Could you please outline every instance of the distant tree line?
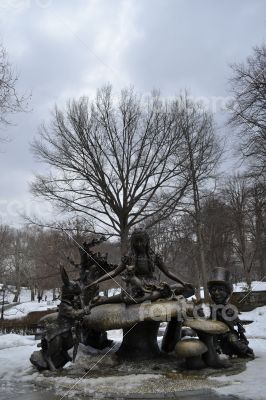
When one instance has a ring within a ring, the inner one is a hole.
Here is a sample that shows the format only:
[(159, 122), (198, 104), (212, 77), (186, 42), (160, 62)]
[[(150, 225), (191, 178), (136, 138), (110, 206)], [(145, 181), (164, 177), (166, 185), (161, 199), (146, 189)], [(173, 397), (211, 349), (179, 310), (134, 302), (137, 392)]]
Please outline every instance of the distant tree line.
[[(62, 285), (59, 266), (63, 264), (73, 278), (78, 278), (79, 272), (78, 268), (71, 264), (69, 259), (78, 265), (80, 261), (79, 246), (81, 246), (85, 240), (91, 240), (94, 236), (86, 231), (86, 226), (77, 219), (65, 222), (61, 229), (54, 229), (34, 227), (26, 227), (19, 229), (15, 229), (5, 225), (0, 225), (0, 283), (6, 286), (12, 286), (13, 301), (17, 302), (20, 298), (21, 288), (26, 287), (31, 290), (31, 300), (42, 298), (45, 290), (54, 289), (54, 296), (58, 295), (58, 290)], [(119, 262), (119, 248), (118, 243), (111, 243), (107, 242), (97, 246), (93, 250), (108, 255), (110, 262), (114, 263)]]
[[(233, 282), (245, 282), (249, 287), (252, 280), (266, 281), (266, 184), (244, 174), (218, 179), (215, 191), (205, 192), (201, 204), (201, 223), (202, 249), (204, 253), (207, 277), (214, 267), (227, 267), (231, 271)], [(0, 269), (1, 283), (13, 285), (14, 301), (19, 301), (21, 287), (25, 286), (31, 289), (32, 300), (42, 294), (44, 290), (60, 288), (61, 284), (59, 269), (59, 264), (64, 264), (75, 279), (78, 277), (78, 269), (67, 260), (67, 256), (77, 264), (80, 262), (79, 248), (84, 242), (98, 236), (91, 233), (92, 226), (86, 227), (84, 220), (75, 219), (64, 223), (60, 229), (40, 228), (31, 226), (19, 229), (13, 229), (6, 225), (0, 225)], [(182, 211), (178, 210), (169, 217), (152, 226), (147, 228), (150, 234), (153, 248), (162, 254), (169, 267), (182, 275), (186, 281), (191, 281), (199, 289), (201, 282), (201, 270), (199, 266), (199, 249), (197, 237), (197, 212), (193, 206), (187, 206)], [(108, 255), (108, 260), (113, 263), (120, 263), (120, 244), (118, 239), (104, 242), (93, 250)], [(111, 280), (104, 289), (116, 286)]]

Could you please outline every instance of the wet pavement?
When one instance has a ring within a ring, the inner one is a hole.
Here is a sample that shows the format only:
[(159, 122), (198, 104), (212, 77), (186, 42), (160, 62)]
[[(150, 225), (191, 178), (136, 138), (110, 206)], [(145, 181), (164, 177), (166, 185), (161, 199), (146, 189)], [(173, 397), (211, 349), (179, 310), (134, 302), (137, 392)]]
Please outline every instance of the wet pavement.
[[(108, 400), (154, 400), (158, 399), (169, 400), (236, 400), (241, 398), (233, 396), (220, 396), (211, 391), (197, 391), (193, 392), (181, 392), (173, 394), (160, 394), (142, 395), (138, 394), (125, 397), (110, 396), (106, 395), (104, 397), (100, 396), (92, 397), (87, 395), (84, 399), (98, 400), (103, 399)], [(62, 398), (59, 396), (55, 396), (51, 393), (40, 393), (34, 392), (21, 395), (14, 395), (1, 394), (0, 397), (1, 400), (59, 400)], [(81, 397), (75, 398), (76, 400), (81, 399)]]
[(22, 395), (8, 395), (4, 394), (0, 395), (0, 399), (3, 400), (60, 400), (60, 397), (57, 397), (50, 393), (40, 393), (32, 392), (34, 393), (30, 393)]

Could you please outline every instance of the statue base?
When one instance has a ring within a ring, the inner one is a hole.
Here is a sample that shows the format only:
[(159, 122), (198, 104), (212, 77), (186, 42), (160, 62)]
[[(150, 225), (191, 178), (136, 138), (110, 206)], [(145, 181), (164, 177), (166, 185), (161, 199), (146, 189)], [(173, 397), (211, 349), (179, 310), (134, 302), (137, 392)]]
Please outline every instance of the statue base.
[(120, 347), (116, 353), (120, 359), (135, 360), (157, 358), (161, 353), (158, 344), (157, 339), (160, 322), (154, 321), (144, 321), (131, 326), (131, 327), (123, 329), (123, 339), (122, 343)]

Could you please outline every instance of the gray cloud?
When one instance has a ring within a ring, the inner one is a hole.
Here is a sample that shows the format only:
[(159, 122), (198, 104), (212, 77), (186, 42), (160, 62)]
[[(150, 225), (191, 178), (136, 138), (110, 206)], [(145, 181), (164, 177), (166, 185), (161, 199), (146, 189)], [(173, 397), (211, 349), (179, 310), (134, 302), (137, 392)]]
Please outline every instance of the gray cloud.
[[(123, 86), (133, 84), (138, 91), (146, 93), (154, 88), (160, 88), (164, 96), (173, 96), (181, 89), (188, 88), (195, 97), (209, 97), (220, 96), (227, 96), (227, 82), (230, 74), (229, 63), (243, 61), (251, 52), (253, 46), (262, 44), (266, 38), (266, 4), (264, 0), (220, 0), (83, 0), (1, 0), (0, 11), (0, 38), (8, 50), (12, 61), (20, 73), (18, 88), (22, 91), (32, 91), (31, 112), (14, 117), (15, 126), (9, 127), (5, 132), (12, 138), (12, 142), (1, 147), (3, 151), (0, 157), (1, 178), (0, 183), (1, 199), (9, 202), (15, 201), (32, 204), (28, 190), (28, 184), (36, 171), (42, 171), (45, 167), (35, 162), (29, 148), (29, 144), (42, 121), (49, 119), (49, 113), (55, 103), (63, 104), (70, 97), (76, 97), (83, 94), (93, 95), (98, 87), (110, 81), (118, 92)], [(0, 209), (2, 219), (16, 224), (17, 218), (1, 211), (1, 204)], [(218, 114), (218, 121), (222, 120)]]

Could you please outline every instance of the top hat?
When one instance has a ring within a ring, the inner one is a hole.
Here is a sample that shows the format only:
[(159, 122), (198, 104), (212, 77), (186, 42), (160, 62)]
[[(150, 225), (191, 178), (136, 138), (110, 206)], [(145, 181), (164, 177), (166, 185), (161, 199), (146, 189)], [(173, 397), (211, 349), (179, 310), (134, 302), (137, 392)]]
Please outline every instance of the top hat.
[(211, 274), (211, 278), (207, 283), (208, 290), (210, 290), (213, 285), (225, 285), (231, 295), (232, 291), (233, 293), (233, 284), (232, 286), (230, 271), (227, 270), (227, 269), (220, 267), (214, 268)]

